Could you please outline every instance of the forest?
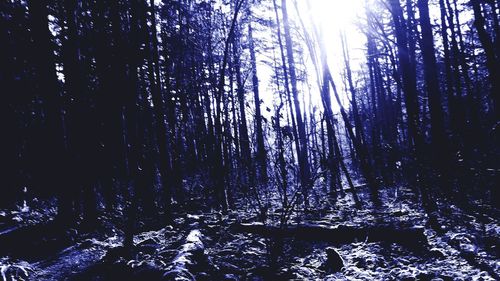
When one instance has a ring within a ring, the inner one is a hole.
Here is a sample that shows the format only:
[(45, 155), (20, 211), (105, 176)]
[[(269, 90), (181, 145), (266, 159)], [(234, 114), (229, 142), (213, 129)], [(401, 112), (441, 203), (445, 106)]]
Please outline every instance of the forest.
[(97, 281), (114, 280), (500, 280), (500, 213), (498, 207), (500, 172), (500, 2), (496, 0), (0, 0), (0, 66), (2, 143), (0, 157), (0, 281), (45, 280)]

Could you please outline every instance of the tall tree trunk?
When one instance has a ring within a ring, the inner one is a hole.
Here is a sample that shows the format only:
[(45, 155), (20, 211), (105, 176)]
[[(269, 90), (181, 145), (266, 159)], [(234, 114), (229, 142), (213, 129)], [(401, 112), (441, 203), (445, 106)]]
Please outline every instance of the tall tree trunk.
[(403, 84), (404, 97), (407, 110), (409, 131), (413, 144), (413, 148), (417, 155), (422, 155), (423, 138), (419, 129), (418, 122), (419, 118), (417, 90), (416, 75), (414, 66), (412, 66), (410, 53), (408, 39), (404, 22), (403, 12), (398, 0), (390, 0), (391, 8), (397, 43), (398, 56), (400, 65)]
[(225, 73), (227, 65), (229, 53), (229, 46), (234, 36), (234, 32), (239, 12), (244, 1), (241, 0), (235, 4), (235, 8), (229, 31), (225, 43), (222, 64), (219, 73), (219, 77), (216, 95), (216, 117), (214, 121), (216, 139), (214, 150), (214, 161), (215, 161), (213, 174), (220, 204), (223, 212), (227, 212), (228, 206), (225, 187), (224, 177), (223, 173), (224, 167), (222, 156), (221, 146), (222, 130), (220, 122), (221, 114), (221, 99), (224, 94), (225, 80)]
[(293, 47), (293, 42), (291, 36), (290, 25), (288, 16), (286, 0), (282, 0), (282, 14), (284, 23), (285, 39), (287, 54), (291, 86), (295, 112), (300, 149), (298, 151), (299, 166), (303, 197), (305, 206), (308, 207), (309, 203), (308, 195), (311, 183), (310, 169), (308, 159), (308, 152), (306, 132), (302, 117), (299, 98), (298, 96), (297, 81), (295, 66)]
[[(282, 65), (284, 80), (284, 85), (286, 96), (286, 98), (289, 110), (287, 110), (287, 116), (289, 116), (291, 120), (292, 128), (296, 150), (298, 151), (300, 150), (299, 139), (297, 131), (297, 128), (295, 120), (295, 116), (293, 112), (293, 108), (291, 94), (289, 79), (287, 63), (286, 57), (284, 49), (284, 45), (282, 41), (281, 25), (279, 16), (278, 12), (278, 8), (276, 0), (273, 0), (273, 5), (275, 14), (275, 18), (277, 23), (277, 30), (278, 44), (280, 49), (280, 53)], [(292, 159), (294, 154), (292, 150)]]
[(245, 185), (244, 189), (245, 193), (247, 187), (254, 184), (254, 175), (253, 171), (251, 154), (246, 112), (246, 108), (245, 93), (241, 72), (240, 49), (240, 33), (237, 25), (235, 28), (235, 34), (232, 41), (233, 49), (233, 59), (236, 78), (238, 105), (239, 104), (240, 121), (239, 125), (240, 137), (239, 141), (241, 150), (242, 158), (244, 169)]
[(46, 109), (44, 113), (45, 118), (44, 123), (45, 130), (43, 135), (39, 136), (39, 141), (41, 144), (41, 159), (38, 159), (40, 165), (39, 169), (40, 181), (43, 188), (49, 188), (54, 190), (57, 195), (58, 201), (58, 219), (65, 221), (72, 212), (71, 200), (69, 199), (71, 190), (67, 189), (65, 176), (68, 171), (62, 169), (68, 168), (67, 161), (67, 148), (65, 140), (64, 121), (64, 116), (62, 112), (62, 102), (56, 74), (54, 59), (54, 52), (52, 47), (51, 34), (49, 28), (47, 4), (43, 1), (33, 0), (28, 1), (33, 50), (34, 66), (36, 79), (34, 87), (41, 97)]
[(168, 137), (169, 133), (168, 125), (166, 119), (166, 104), (162, 94), (162, 82), (160, 72), (158, 49), (158, 45), (155, 7), (154, 0), (150, 0), (151, 12), (151, 18), (150, 51), (151, 57), (149, 63), (150, 70), (149, 72), (150, 76), (149, 77), (152, 88), (151, 94), (153, 101), (153, 106), (158, 146), (159, 172), (162, 188), (165, 194), (165, 200), (164, 204), (165, 210), (165, 218), (167, 222), (171, 222), (171, 183), (169, 180), (169, 174), (172, 173), (172, 168), (170, 164), (171, 159), (169, 143)]
[(257, 153), (257, 160), (259, 167), (259, 178), (262, 183), (267, 183), (267, 156), (265, 147), (264, 142), (264, 137), (262, 124), (261, 105), (260, 107), (261, 101), (259, 90), (259, 81), (257, 73), (257, 67), (255, 49), (253, 36), (252, 27), (251, 23), (249, 23), (248, 32), (250, 56), (252, 69), (252, 78), (254, 97), (255, 108), (256, 114), (256, 131)]
[(441, 29), (441, 33), (443, 48), (444, 57), (443, 57), (445, 76), (445, 81), (444, 86), (445, 88), (448, 107), (449, 122), (452, 127), (456, 123), (457, 117), (456, 118), (457, 111), (455, 105), (453, 90), (453, 80), (451, 66), (450, 50), (448, 34), (447, 17), (446, 9), (445, 5), (444, 0), (439, 0), (440, 11)]
[(356, 134), (358, 141), (364, 144), (365, 143), (364, 136), (364, 129), (361, 120), (358, 105), (357, 96), (357, 92), (354, 86), (351, 69), (350, 64), (350, 58), (347, 44), (345, 34), (345, 32), (341, 37), (343, 54), (344, 64), (346, 71), (346, 77), (348, 82), (349, 90), (351, 94), (351, 102), (354, 121), (355, 122)]
[(92, 131), (97, 123), (93, 124), (92, 120), (94, 115), (90, 110), (91, 106), (85, 87), (84, 81), (82, 81), (83, 71), (77, 28), (77, 7), (76, 2), (69, 0), (64, 1), (64, 8), (66, 13), (67, 33), (67, 38), (63, 43), (65, 86), (66, 94), (72, 102), (70, 102), (67, 110), (68, 114), (68, 135), (67, 133), (68, 144), (71, 150), (72, 178), (75, 179), (83, 192), (83, 216), (85, 221), (91, 226), (97, 221), (97, 201), (94, 188), (96, 173), (94, 166), (95, 159), (92, 156), (97, 146), (97, 142)]
[(438, 157), (434, 160), (440, 161), (444, 160), (441, 153), (443, 151), (445, 143), (445, 138), (443, 120), (443, 115), (440, 95), (437, 66), (435, 54), (434, 43), (431, 23), (430, 22), (428, 0), (418, 0), (417, 4), (420, 15), (420, 24), (422, 32), (421, 48), (424, 66), (424, 75), (426, 88), (429, 99), (429, 103), (431, 120), (431, 130), (432, 142), (434, 149), (435, 156), (439, 155), (442, 157)]
[[(390, 5), (395, 32), (398, 55), (401, 72), (405, 102), (407, 110), (407, 120), (409, 129), (409, 133), (413, 142), (412, 153), (416, 159), (417, 169), (420, 177), (423, 176), (421, 168), (422, 163), (424, 140), (418, 125), (419, 116), (416, 78), (415, 67), (412, 65), (408, 39), (404, 22), (403, 12), (399, 2), (399, 0), (390, 0)], [(420, 184), (419, 187), (422, 197), (425, 206), (431, 208), (432, 202), (427, 187)]]
[[(495, 46), (493, 40), (488, 32), (485, 27), (486, 22), (481, 7), (479, 0), (470, 0), (473, 9), (474, 17), (474, 25), (478, 33), (478, 36), (481, 43), (485, 52), (486, 58), (486, 66), (489, 73), (489, 77), (491, 85), (491, 97), (493, 101), (494, 107), (494, 113), (496, 120), (500, 120), (500, 57), (499, 59), (500, 54), (496, 54), (495, 50)], [(500, 38), (496, 38), (496, 40), (500, 41)]]

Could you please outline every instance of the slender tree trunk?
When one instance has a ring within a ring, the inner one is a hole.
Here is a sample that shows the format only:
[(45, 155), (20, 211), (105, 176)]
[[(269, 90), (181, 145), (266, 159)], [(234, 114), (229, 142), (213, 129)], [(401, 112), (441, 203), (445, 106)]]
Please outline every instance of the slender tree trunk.
[(444, 86), (446, 90), (446, 94), (448, 106), (449, 122), (453, 129), (453, 124), (455, 124), (457, 119), (456, 114), (455, 104), (453, 90), (453, 80), (451, 72), (451, 66), (450, 51), (448, 33), (448, 29), (446, 16), (447, 16), (444, 0), (439, 0), (440, 10), (441, 30), (441, 34), (443, 45), (443, 51), (444, 55), (443, 59), (444, 63), (445, 78), (445, 82)]
[(225, 79), (225, 73), (228, 60), (230, 42), (233, 40), (234, 32), (239, 12), (244, 1), (241, 0), (235, 4), (235, 9), (228, 34), (225, 42), (225, 46), (221, 68), (220, 68), (218, 84), (216, 95), (216, 117), (214, 121), (216, 139), (214, 153), (214, 161), (215, 161), (213, 174), (215, 181), (216, 189), (219, 197), (219, 201), (223, 212), (227, 212), (228, 206), (225, 187), (224, 177), (223, 173), (224, 165), (222, 157), (221, 144), (222, 130), (220, 122), (221, 114), (221, 97), (224, 93)]
[[(411, 51), (408, 47), (408, 42), (402, 9), (398, 0), (390, 0), (390, 5), (396, 37), (399, 61), (401, 72), (405, 102), (407, 110), (407, 120), (409, 129), (409, 133), (413, 142), (412, 151), (416, 159), (418, 173), (422, 173), (421, 167), (424, 150), (423, 148), (424, 140), (418, 125), (419, 115), (417, 93), (417, 88), (415, 68), (411, 61)], [(419, 185), (420, 190), (424, 204), (427, 207), (431, 210), (433, 205), (427, 188), (424, 183)]]
[[(300, 151), (299, 139), (297, 131), (297, 128), (294, 115), (291, 95), (289, 79), (286, 57), (284, 49), (284, 45), (282, 41), (281, 29), (281, 25), (276, 0), (273, 0), (273, 4), (277, 26), (278, 43), (280, 50), (284, 80), (284, 85), (286, 94), (286, 98), (289, 110), (287, 110), (287, 116), (289, 115), (291, 120), (292, 128), (296, 149), (298, 151)], [(292, 159), (294, 154), (292, 150)]]
[[(493, 41), (487, 30), (485, 28), (485, 24), (486, 24), (479, 0), (470, 0), (473, 9), (474, 17), (474, 25), (478, 33), (478, 36), (481, 43), (485, 52), (486, 58), (486, 66), (489, 73), (489, 77), (491, 85), (491, 97), (493, 101), (494, 107), (494, 113), (496, 120), (500, 120), (500, 79), (499, 75), (500, 71), (500, 60), (499, 58), (500, 54), (495, 54), (495, 46)], [(496, 40), (500, 41), (498, 37)]]
[(259, 164), (259, 178), (262, 183), (267, 183), (267, 155), (264, 143), (264, 137), (262, 124), (261, 105), (260, 107), (261, 101), (259, 90), (259, 80), (257, 74), (257, 67), (255, 49), (253, 37), (252, 26), (249, 22), (248, 32), (249, 44), (250, 55), (252, 70), (252, 78), (254, 97), (256, 115), (256, 130), (257, 152), (257, 161)]
[(358, 141), (364, 144), (365, 143), (364, 136), (364, 129), (360, 117), (357, 99), (357, 92), (354, 86), (350, 64), (350, 60), (348, 48), (345, 35), (341, 36), (342, 43), (343, 57), (346, 70), (346, 77), (348, 82), (349, 90), (351, 94), (351, 102), (354, 121), (355, 122), (356, 134)]
[(246, 186), (254, 184), (254, 175), (253, 171), (251, 154), (246, 112), (246, 106), (244, 85), (242, 80), (241, 69), (240, 54), (241, 54), (239, 41), (240, 37), (239, 28), (235, 26), (235, 35), (233, 39), (233, 59), (235, 72), (236, 76), (237, 92), (238, 101), (239, 105), (240, 121), (239, 125), (240, 137), (239, 142), (240, 144), (244, 169), (245, 184)]
[(169, 180), (169, 174), (172, 173), (172, 168), (170, 164), (171, 159), (168, 135), (168, 126), (165, 115), (167, 108), (161, 91), (162, 87), (160, 73), (157, 32), (156, 25), (156, 17), (154, 0), (150, 0), (151, 12), (151, 22), (152, 22), (150, 38), (151, 38), (150, 47), (151, 58), (149, 62), (150, 70), (149, 72), (150, 76), (149, 78), (152, 85), (151, 95), (153, 100), (153, 106), (158, 146), (159, 169), (160, 179), (165, 199), (164, 205), (165, 211), (165, 218), (167, 222), (171, 222), (171, 184)]
[(304, 123), (303, 123), (297, 86), (297, 79), (295, 69), (295, 65), (293, 47), (293, 43), (291, 37), (290, 25), (288, 17), (287, 6), (286, 0), (282, 0), (282, 12), (284, 24), (285, 35), (285, 39), (287, 54), (292, 94), (294, 103), (296, 122), (297, 120), (297, 127), (300, 149), (298, 152), (299, 165), (300, 169), (300, 174), (304, 203), (307, 209), (309, 202), (308, 195), (311, 183), (310, 167), (308, 161), (308, 150), (306, 133)]

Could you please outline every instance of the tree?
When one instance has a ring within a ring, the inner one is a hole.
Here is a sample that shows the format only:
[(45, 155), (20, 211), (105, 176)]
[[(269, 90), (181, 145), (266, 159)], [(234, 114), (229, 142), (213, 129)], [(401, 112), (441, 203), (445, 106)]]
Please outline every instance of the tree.
[(428, 0), (418, 0), (417, 4), (420, 14), (420, 24), (422, 32), (421, 47), (423, 59), (423, 64), (426, 88), (429, 99), (429, 103), (431, 119), (431, 134), (435, 155), (441, 155), (441, 157), (438, 156), (436, 160), (441, 161), (444, 157), (440, 153), (444, 147), (445, 139), (443, 121), (443, 115), (440, 94), (437, 66), (435, 54), (433, 35), (432, 29), (429, 16), (429, 11)]
[(288, 69), (290, 77), (291, 91), (293, 98), (298, 136), (299, 146), (296, 148), (299, 161), (300, 172), (300, 176), (305, 207), (308, 207), (308, 195), (311, 184), (311, 180), (310, 169), (308, 159), (308, 150), (305, 126), (303, 122), (297, 86), (297, 77), (295, 69), (295, 63), (292, 38), (291, 36), (290, 25), (288, 17), (287, 5), (286, 0), (282, 0), (281, 5), (285, 35), (285, 41), (288, 63)]
[[(495, 44), (499, 46), (499, 42), (493, 42), (493, 40), (485, 28), (485, 19), (482, 12), (480, 1), (476, 0), (471, 0), (470, 3), (471, 3), (474, 15), (474, 25), (478, 33), (478, 36), (484, 50), (486, 58), (486, 64), (489, 74), (489, 78), (491, 85), (491, 97), (494, 102), (494, 110), (497, 121), (500, 117), (499, 109), (500, 105), (500, 99), (499, 95), (500, 91), (500, 81), (499, 77), (500, 69), (499, 56), (498, 47), (496, 52), (495, 49)], [(497, 22), (496, 31), (496, 41), (499, 41), (500, 36), (498, 36), (500, 33)], [(496, 21), (498, 22), (498, 18)]]

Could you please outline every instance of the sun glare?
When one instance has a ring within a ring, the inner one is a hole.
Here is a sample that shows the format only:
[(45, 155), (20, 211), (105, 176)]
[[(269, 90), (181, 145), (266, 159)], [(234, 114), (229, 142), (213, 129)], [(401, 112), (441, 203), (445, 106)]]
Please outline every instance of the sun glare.
[[(327, 53), (330, 69), (336, 81), (341, 81), (340, 75), (344, 70), (344, 64), (341, 41), (339, 37), (341, 31), (345, 34), (349, 52), (351, 67), (354, 71), (360, 68), (363, 63), (365, 41), (366, 37), (360, 30), (358, 26), (364, 16), (365, 10), (365, 0), (289, 0), (291, 11), (295, 10), (297, 12), (291, 14), (293, 19), (297, 22), (302, 21), (310, 33), (315, 33), (310, 29), (312, 24), (319, 28), (325, 50), (328, 50)], [(317, 76), (308, 53), (305, 53), (304, 59), (308, 69), (310, 86), (315, 88)], [(262, 73), (261, 80), (267, 80), (261, 85), (274, 85), (272, 81), (262, 77), (272, 77), (272, 73), (273, 69), (262, 63), (259, 67), (259, 73)], [(272, 103), (273, 93), (264, 91), (263, 98), (267, 104)], [(310, 102), (321, 107), (321, 100), (319, 95), (313, 94)], [(340, 86), (341, 93), (341, 98), (343, 103), (347, 104), (347, 100)], [(332, 106), (335, 113), (338, 109), (337, 102), (332, 102)], [(312, 89), (313, 92), (317, 92), (317, 89)], [(295, 8), (293, 4), (297, 5)], [(268, 36), (264, 34), (261, 36)]]
[(363, 0), (311, 0), (311, 12), (324, 31), (335, 29), (340, 29), (344, 30), (352, 28), (354, 25), (358, 16), (363, 12)]
[(343, 32), (346, 36), (349, 48), (354, 60), (356, 56), (355, 51), (362, 48), (366, 37), (359, 30), (358, 25), (361, 21), (359, 19), (364, 17), (365, 0), (308, 0), (310, 4), (309, 13), (314, 23), (321, 31), (321, 35), (324, 43), (329, 50), (333, 50), (333, 56), (337, 56), (341, 55), (339, 33)]
[[(366, 36), (361, 32), (358, 26), (364, 16), (365, 0), (306, 0), (301, 2), (299, 5), (300, 12), (308, 11), (301, 16), (305, 21), (307, 16), (319, 29), (325, 49), (328, 50), (328, 59), (331, 71), (337, 81), (343, 70), (344, 61), (343, 60), (341, 42), (339, 38), (340, 32), (345, 34), (348, 47), (351, 65), (351, 69), (357, 70), (363, 62), (365, 40)], [(338, 109), (336, 103), (332, 104), (334, 111)], [(315, 103), (320, 104), (319, 95)], [(345, 96), (342, 101), (346, 102)], [(309, 6), (307, 5), (307, 1), (309, 1)]]

